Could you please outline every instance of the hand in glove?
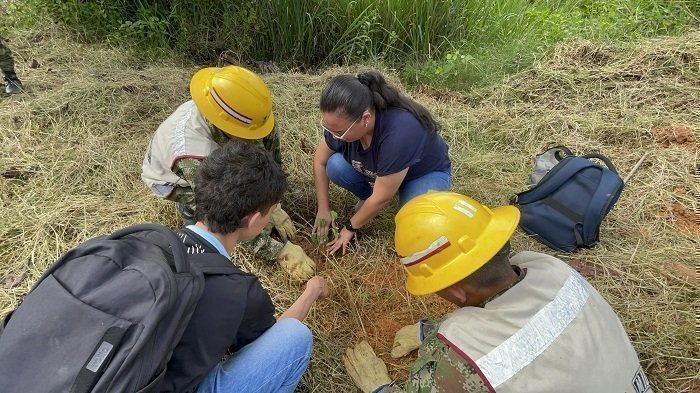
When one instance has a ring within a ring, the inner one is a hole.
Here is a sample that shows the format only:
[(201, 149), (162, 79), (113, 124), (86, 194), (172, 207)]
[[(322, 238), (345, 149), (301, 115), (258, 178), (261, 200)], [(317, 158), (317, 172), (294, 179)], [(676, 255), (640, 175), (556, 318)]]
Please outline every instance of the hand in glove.
[(421, 321), (415, 324), (402, 327), (395, 335), (391, 354), (392, 358), (399, 358), (407, 355), (414, 350), (420, 347), (421, 343)]
[(285, 240), (290, 239), (294, 239), (296, 233), (296, 229), (288, 214), (280, 207), (282, 206), (278, 204), (273, 211), (270, 219), (273, 225), (281, 237)]
[(295, 280), (307, 280), (315, 275), (315, 262), (307, 256), (301, 247), (288, 241), (282, 249), (277, 258), (278, 261), (284, 270)]
[(380, 387), (391, 383), (386, 366), (382, 360), (377, 357), (369, 344), (365, 341), (361, 341), (353, 348), (347, 348), (346, 353), (343, 357), (343, 362), (348, 373), (358, 387), (364, 392), (371, 392)]

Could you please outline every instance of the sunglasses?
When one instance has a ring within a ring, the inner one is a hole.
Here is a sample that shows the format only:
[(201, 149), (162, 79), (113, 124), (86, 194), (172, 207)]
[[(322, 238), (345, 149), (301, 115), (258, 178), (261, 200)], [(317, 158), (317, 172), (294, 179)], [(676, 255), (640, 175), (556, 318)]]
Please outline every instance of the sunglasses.
[(322, 120), (320, 123), (322, 130), (329, 133), (330, 135), (336, 139), (343, 139), (345, 136), (350, 130), (357, 122), (357, 121), (361, 119), (362, 116), (360, 116), (341, 134), (340, 132), (336, 132), (332, 131), (324, 126)]

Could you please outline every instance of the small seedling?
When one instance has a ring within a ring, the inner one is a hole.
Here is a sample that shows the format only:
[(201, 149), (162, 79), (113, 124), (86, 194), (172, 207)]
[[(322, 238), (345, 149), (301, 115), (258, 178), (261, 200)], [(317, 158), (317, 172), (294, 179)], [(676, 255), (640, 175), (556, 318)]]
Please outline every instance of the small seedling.
[[(333, 235), (333, 239), (337, 238), (339, 234), (339, 231), (335, 222), (338, 216), (337, 212), (331, 210), (331, 217), (332, 223), (330, 229)], [(311, 241), (316, 244), (320, 244), (325, 243), (329, 240), (327, 235), (320, 236), (316, 233), (311, 235)], [(316, 227), (324, 227), (327, 223), (325, 219), (321, 218), (316, 220)]]
[(336, 223), (338, 216), (337, 212), (333, 211), (331, 211), (331, 215), (332, 223), (331, 228), (330, 228), (333, 234), (333, 239), (337, 239), (339, 235), (339, 230)]

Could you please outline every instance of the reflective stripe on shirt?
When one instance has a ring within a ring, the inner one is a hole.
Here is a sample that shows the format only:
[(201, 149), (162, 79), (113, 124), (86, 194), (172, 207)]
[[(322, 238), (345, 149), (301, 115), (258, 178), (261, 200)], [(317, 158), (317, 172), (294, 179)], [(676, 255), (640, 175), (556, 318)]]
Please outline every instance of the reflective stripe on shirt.
[(549, 347), (583, 309), (588, 297), (588, 292), (582, 277), (573, 270), (553, 300), (536, 313), (525, 325), (509, 338), (485, 355), (475, 361), (476, 364), (494, 388), (502, 384), (515, 375)]

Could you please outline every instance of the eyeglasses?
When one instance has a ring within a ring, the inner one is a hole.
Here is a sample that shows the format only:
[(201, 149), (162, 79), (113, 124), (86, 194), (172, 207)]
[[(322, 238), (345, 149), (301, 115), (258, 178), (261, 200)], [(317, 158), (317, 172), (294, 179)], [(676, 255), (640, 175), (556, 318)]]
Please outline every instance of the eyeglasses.
[(329, 133), (333, 138), (338, 139), (343, 139), (345, 136), (350, 130), (357, 122), (357, 121), (361, 119), (362, 116), (359, 116), (353, 123), (339, 136), (337, 132), (332, 131), (324, 126), (322, 121), (320, 121), (320, 123), (322, 130)]

